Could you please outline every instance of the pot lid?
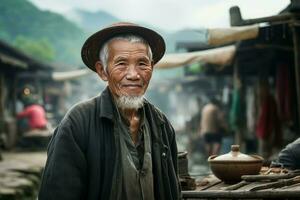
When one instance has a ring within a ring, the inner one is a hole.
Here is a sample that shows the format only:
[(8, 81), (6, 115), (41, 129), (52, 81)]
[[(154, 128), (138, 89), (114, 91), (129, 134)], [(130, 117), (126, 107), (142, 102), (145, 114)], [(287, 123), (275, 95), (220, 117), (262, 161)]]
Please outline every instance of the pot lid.
[(210, 160), (210, 161), (231, 162), (231, 161), (236, 162), (262, 162), (263, 160), (263, 158), (259, 156), (254, 155), (250, 155), (244, 154), (240, 152), (240, 148), (239, 145), (231, 145), (231, 150), (229, 153), (218, 156)]

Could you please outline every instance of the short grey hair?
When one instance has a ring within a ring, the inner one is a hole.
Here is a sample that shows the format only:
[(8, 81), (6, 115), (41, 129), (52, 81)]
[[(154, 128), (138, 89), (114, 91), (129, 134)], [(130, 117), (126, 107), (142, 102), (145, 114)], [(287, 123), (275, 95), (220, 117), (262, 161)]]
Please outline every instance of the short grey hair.
[(139, 36), (135, 35), (119, 35), (121, 36), (117, 36), (113, 37), (104, 43), (104, 44), (101, 48), (99, 54), (99, 58), (101, 62), (104, 67), (105, 72), (107, 72), (108, 62), (109, 53), (108, 48), (109, 43), (115, 40), (125, 40), (131, 43), (142, 43), (146, 45), (148, 50), (148, 55), (151, 61), (152, 61), (153, 57), (152, 51), (150, 46), (148, 42), (146, 40)]

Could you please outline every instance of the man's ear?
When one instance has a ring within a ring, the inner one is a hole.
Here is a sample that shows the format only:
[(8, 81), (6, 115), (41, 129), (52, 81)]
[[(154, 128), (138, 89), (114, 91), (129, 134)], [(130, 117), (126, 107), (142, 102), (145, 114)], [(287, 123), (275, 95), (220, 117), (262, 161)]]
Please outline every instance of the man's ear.
[(100, 78), (104, 81), (107, 81), (108, 80), (107, 73), (105, 70), (104, 66), (103, 65), (100, 61), (97, 61), (95, 65), (96, 72)]

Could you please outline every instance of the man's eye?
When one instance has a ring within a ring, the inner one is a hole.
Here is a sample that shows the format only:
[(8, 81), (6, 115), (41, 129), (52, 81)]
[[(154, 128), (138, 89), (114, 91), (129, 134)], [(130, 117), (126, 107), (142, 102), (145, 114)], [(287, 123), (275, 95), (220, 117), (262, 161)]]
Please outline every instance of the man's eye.
[(127, 64), (124, 62), (118, 62), (116, 65), (118, 66)]
[(150, 63), (145, 61), (142, 61), (138, 63), (140, 64), (138, 65), (143, 66), (150, 66)]

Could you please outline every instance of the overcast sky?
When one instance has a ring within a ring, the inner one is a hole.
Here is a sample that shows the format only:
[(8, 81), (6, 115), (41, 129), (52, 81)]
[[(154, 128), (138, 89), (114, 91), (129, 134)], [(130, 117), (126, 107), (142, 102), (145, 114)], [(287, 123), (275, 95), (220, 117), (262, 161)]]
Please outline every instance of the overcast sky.
[(64, 13), (74, 8), (79, 8), (91, 11), (103, 10), (125, 21), (142, 22), (167, 30), (172, 31), (185, 28), (196, 28), (229, 27), (229, 7), (236, 5), (240, 7), (243, 18), (253, 18), (267, 16), (276, 14), (289, 4), (290, 0), (29, 0), (32, 2), (43, 10), (50, 10), (55, 12)]

